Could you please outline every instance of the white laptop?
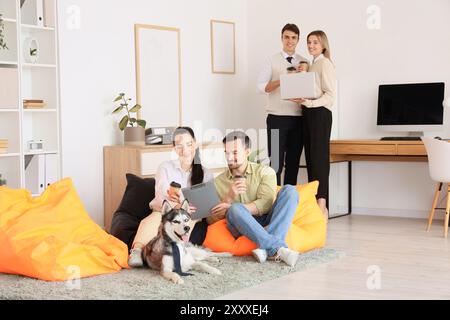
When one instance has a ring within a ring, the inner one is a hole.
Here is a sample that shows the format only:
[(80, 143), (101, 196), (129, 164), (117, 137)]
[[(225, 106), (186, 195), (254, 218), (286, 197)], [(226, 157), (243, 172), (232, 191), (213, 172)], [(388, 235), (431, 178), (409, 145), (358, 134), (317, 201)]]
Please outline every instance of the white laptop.
[(280, 74), (280, 82), (281, 98), (284, 99), (307, 98), (308, 99), (315, 98), (316, 87), (315, 76), (315, 72), (305, 72), (301, 73)]

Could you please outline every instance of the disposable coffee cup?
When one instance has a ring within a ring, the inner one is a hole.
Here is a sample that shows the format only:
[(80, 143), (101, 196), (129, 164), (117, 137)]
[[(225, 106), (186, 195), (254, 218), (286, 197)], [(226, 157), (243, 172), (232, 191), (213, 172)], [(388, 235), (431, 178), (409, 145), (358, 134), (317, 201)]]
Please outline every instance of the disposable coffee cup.
[(233, 180), (236, 181), (246, 181), (246, 177), (241, 175), (237, 175), (233, 177)]
[(179, 183), (175, 182), (171, 182), (169, 190), (169, 194), (172, 195), (178, 195), (181, 188), (181, 185)]
[[(233, 180), (236, 181), (244, 181), (244, 182), (246, 181), (246, 177), (241, 175), (237, 175), (233, 177)], [(242, 203), (242, 195), (246, 192), (240, 192), (239, 194), (239, 198)]]
[(287, 70), (288, 73), (296, 73), (297, 71), (297, 69), (295, 67), (291, 66), (292, 67), (288, 67)]

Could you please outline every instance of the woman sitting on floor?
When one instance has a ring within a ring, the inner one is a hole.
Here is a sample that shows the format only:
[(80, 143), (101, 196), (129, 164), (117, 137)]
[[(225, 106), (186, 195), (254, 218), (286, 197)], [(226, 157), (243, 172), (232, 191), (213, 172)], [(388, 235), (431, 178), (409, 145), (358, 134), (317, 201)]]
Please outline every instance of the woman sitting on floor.
[[(183, 188), (212, 180), (214, 177), (212, 173), (202, 166), (193, 130), (188, 127), (180, 127), (175, 130), (173, 137), (173, 142), (174, 150), (178, 156), (178, 159), (164, 162), (158, 168), (156, 175), (155, 198), (151, 201), (150, 206), (153, 211), (150, 215), (141, 221), (137, 232), (133, 242), (128, 261), (129, 267), (143, 267), (142, 248), (156, 236), (160, 225), (162, 216), (161, 211), (163, 201), (166, 200), (174, 207), (181, 204), (184, 199), (181, 193), (173, 194), (170, 190), (170, 183), (175, 182)], [(192, 221), (190, 238), (190, 242), (197, 245), (201, 245), (206, 237), (207, 225), (206, 219), (199, 221)], [(196, 208), (190, 206), (190, 213), (195, 212)]]

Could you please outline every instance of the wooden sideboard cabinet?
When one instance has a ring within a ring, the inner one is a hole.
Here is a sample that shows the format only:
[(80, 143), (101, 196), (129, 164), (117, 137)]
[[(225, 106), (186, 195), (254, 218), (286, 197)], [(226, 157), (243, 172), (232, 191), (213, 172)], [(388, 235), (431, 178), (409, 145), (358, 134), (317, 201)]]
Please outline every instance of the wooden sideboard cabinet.
[[(110, 231), (112, 218), (115, 211), (118, 207), (122, 198), (127, 185), (126, 174), (131, 173), (141, 177), (154, 177), (158, 167), (162, 162), (178, 158), (171, 145), (137, 146), (119, 145), (121, 146), (104, 146), (104, 218), (105, 230)], [(224, 154), (223, 144), (220, 142), (212, 142), (208, 143), (204, 143), (199, 147), (202, 163), (202, 165), (214, 172), (216, 175), (223, 171), (227, 166)]]

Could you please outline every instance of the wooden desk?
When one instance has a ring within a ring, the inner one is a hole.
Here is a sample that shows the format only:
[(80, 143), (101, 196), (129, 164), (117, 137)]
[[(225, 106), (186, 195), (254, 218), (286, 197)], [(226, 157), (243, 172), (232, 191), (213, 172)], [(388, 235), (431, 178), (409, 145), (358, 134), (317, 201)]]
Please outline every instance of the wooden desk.
[(352, 214), (352, 161), (389, 161), (412, 162), (428, 162), (426, 150), (422, 141), (392, 141), (370, 140), (332, 140), (330, 143), (330, 163), (348, 162), (348, 197), (349, 208), (348, 213), (341, 215), (330, 217), (336, 218)]
[(427, 155), (423, 141), (391, 141), (369, 140), (334, 140), (330, 142), (330, 163), (349, 161), (378, 161), (427, 162)]

